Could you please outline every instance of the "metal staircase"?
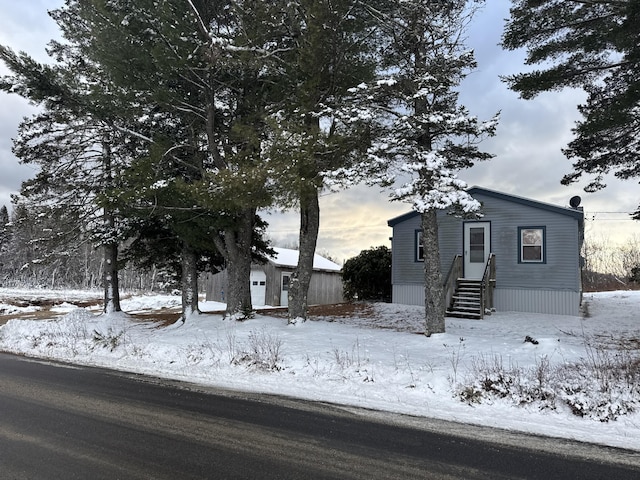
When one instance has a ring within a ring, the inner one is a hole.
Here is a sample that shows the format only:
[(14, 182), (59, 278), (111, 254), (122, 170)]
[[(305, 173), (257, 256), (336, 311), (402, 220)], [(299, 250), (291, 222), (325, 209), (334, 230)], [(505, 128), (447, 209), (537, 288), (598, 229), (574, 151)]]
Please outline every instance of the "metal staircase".
[(481, 294), (482, 296), (482, 280), (476, 280), (458, 279), (455, 292), (452, 297), (446, 313), (449, 316), (462, 318), (479, 319), (483, 318), (482, 303)]

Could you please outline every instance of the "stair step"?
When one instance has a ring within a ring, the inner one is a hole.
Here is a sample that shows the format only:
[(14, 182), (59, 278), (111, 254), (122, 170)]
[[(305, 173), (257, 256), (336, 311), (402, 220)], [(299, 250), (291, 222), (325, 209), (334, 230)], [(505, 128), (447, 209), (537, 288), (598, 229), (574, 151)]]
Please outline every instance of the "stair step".
[(458, 301), (468, 303), (472, 303), (479, 304), (480, 302), (480, 297), (478, 296), (453, 296), (452, 299), (454, 301)]
[(472, 300), (479, 301), (480, 299), (480, 295), (463, 295), (457, 294), (452, 296), (453, 300), (454, 299)]
[(460, 310), (471, 311), (475, 311), (480, 312), (481, 310), (480, 305), (460, 304), (455, 304), (449, 307), (451, 309)]
[(481, 300), (482, 296), (482, 280), (474, 280), (458, 278), (457, 281), (456, 289), (451, 298), (451, 302), (446, 312), (447, 316), (472, 319), (481, 319), (483, 316)]
[(462, 318), (476, 319), (480, 319), (481, 317), (480, 313), (474, 312), (463, 312), (456, 310), (447, 310), (447, 316)]
[(462, 311), (480, 312), (480, 310), (479, 306), (469, 305), (457, 305), (457, 304), (452, 307), (452, 309)]

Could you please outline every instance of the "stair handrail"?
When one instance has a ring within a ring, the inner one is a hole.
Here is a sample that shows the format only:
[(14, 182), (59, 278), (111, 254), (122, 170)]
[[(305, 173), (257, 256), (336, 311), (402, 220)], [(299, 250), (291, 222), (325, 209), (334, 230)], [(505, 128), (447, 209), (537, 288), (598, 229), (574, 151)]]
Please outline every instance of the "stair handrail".
[(455, 254), (447, 275), (443, 284), (443, 304), (446, 313), (446, 310), (449, 306), (457, 285), (457, 281), (462, 275), (462, 256), (459, 254)]
[(493, 289), (495, 282), (495, 254), (490, 253), (487, 260), (484, 271), (481, 283), (480, 300), (481, 311), (480, 313), (482, 319), (485, 313), (485, 308), (492, 309), (493, 307)]

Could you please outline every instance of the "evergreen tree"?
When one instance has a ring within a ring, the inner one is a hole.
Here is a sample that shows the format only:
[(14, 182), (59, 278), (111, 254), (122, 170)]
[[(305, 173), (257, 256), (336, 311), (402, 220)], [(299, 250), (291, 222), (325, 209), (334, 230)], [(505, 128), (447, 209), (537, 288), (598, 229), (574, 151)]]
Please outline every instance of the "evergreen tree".
[[(70, 1), (56, 15), (64, 25), (65, 36), (72, 37), (83, 53), (103, 68), (106, 74), (140, 109), (141, 124), (129, 132), (132, 137), (144, 138), (149, 144), (146, 148), (156, 160), (154, 167), (163, 180), (182, 178), (192, 191), (191, 198), (201, 202), (198, 206), (210, 211), (217, 209), (224, 225), (213, 237), (216, 247), (225, 256), (229, 279), (227, 316), (240, 317), (251, 311), (249, 280), (257, 209), (270, 203), (261, 157), (266, 99), (269, 91), (277, 82), (266, 76), (270, 71), (264, 67), (271, 57), (273, 30), (264, 23), (267, 18), (277, 27), (278, 22), (270, 12), (271, 2), (187, 2), (172, 0), (160, 3), (150, 0), (92, 1)], [(178, 127), (170, 136), (165, 135), (167, 128)], [(163, 151), (157, 150), (162, 144), (167, 148)]]
[(391, 267), (392, 261), (391, 252), (389, 248), (385, 246), (381, 246), (361, 251), (356, 257), (348, 259), (344, 264), (342, 271), (342, 277), (344, 288), (345, 297), (350, 300), (356, 299), (360, 300), (391, 301)]
[(4, 204), (0, 209), (0, 286), (4, 286), (4, 278), (6, 278), (8, 271), (8, 264), (9, 258), (7, 257), (7, 253), (11, 238), (11, 230), (10, 219), (7, 207)]
[(306, 320), (308, 305), (307, 298), (320, 223), (319, 193), (325, 186), (325, 174), (349, 164), (359, 157), (363, 157), (367, 146), (366, 138), (355, 122), (345, 122), (340, 113), (351, 99), (349, 89), (363, 82), (372, 80), (375, 70), (375, 22), (366, 12), (360, 2), (355, 0), (300, 0), (296, 2), (287, 2), (285, 30), (280, 40), (283, 77), (280, 83), (283, 97), (277, 105), (276, 135), (272, 142), (271, 158), (277, 165), (279, 190), (286, 196), (281, 202), (295, 205), (300, 213), (299, 250), (298, 264), (291, 277), (288, 295), (289, 323)]
[(465, 192), (466, 184), (457, 178), (456, 172), (473, 165), (475, 161), (490, 159), (491, 155), (480, 151), (477, 144), (483, 137), (494, 134), (498, 117), (483, 123), (458, 104), (458, 88), (462, 80), (476, 65), (472, 51), (467, 49), (463, 41), (465, 27), (473, 15), (477, 2), (464, 0), (426, 2), (418, 0), (394, 0), (369, 7), (370, 14), (378, 19), (387, 42), (382, 48), (379, 78), (374, 84), (361, 84), (353, 91), (361, 96), (361, 106), (353, 111), (352, 118), (373, 119), (371, 136), (375, 139), (369, 150), (369, 162), (337, 173), (348, 178), (365, 176), (367, 181), (392, 186), (392, 200), (411, 202), (414, 210), (422, 214), (422, 237), (425, 247), (424, 263), (426, 335), (445, 331), (445, 311), (438, 239), (437, 210), (454, 210), (460, 214), (471, 215), (481, 206)]
[[(71, 219), (75, 222), (82, 222), (84, 231), (91, 232), (96, 243), (102, 247), (104, 254), (104, 312), (120, 311), (117, 266), (118, 235), (115, 212), (103, 209), (96, 201), (97, 196), (110, 188), (118, 171), (130, 157), (131, 146), (119, 141), (125, 120), (117, 113), (126, 110), (125, 104), (119, 105), (113, 101), (108, 83), (104, 81), (101, 70), (69, 47), (51, 43), (51, 54), (57, 58), (57, 64), (53, 66), (39, 64), (25, 54), (17, 54), (7, 47), (0, 46), (0, 57), (13, 74), (0, 79), (0, 88), (8, 92), (18, 94), (41, 107), (43, 111), (20, 123), (18, 136), (14, 142), (14, 152), (22, 162), (38, 165), (37, 176), (23, 185), (21, 192), (30, 209), (60, 219)], [(61, 248), (66, 251), (80, 248), (83, 243), (73, 243), (79, 239), (86, 242), (86, 237), (74, 233), (80, 223), (70, 224), (64, 235), (56, 236), (51, 248)]]
[(5, 260), (4, 264), (5, 276), (3, 280), (5, 284), (12, 279), (20, 277), (22, 284), (27, 285), (39, 284), (34, 279), (31, 273), (32, 260), (37, 257), (31, 240), (35, 237), (34, 233), (36, 229), (35, 216), (32, 216), (27, 208), (22, 205), (14, 203), (11, 215), (10, 228), (10, 233), (11, 241), (7, 244), (5, 252)]
[(38, 206), (21, 196), (14, 195), (12, 219), (9, 225), (10, 236), (3, 249), (0, 262), (4, 264), (4, 283), (14, 286), (45, 286), (50, 289), (63, 287), (88, 289), (100, 287), (99, 275), (103, 270), (104, 259), (92, 246), (90, 232), (85, 231), (82, 219), (77, 217), (73, 208), (68, 210)]
[(8, 226), (10, 220), (8, 212), (6, 205), (2, 205), (0, 208), (0, 254), (2, 253), (3, 249), (7, 242), (9, 238), (9, 224)]
[[(540, 69), (506, 77), (509, 87), (526, 99), (532, 98), (539, 93), (568, 87), (583, 88), (588, 95), (586, 103), (577, 107), (584, 118), (574, 128), (575, 137), (563, 151), (572, 162), (574, 171), (562, 179), (563, 184), (575, 183), (584, 173), (594, 176), (584, 190), (595, 191), (605, 187), (604, 175), (613, 171), (618, 178), (626, 179), (640, 176), (638, 132), (640, 125), (640, 2), (608, 0), (589, 2), (573, 0), (513, 0), (510, 16), (503, 35), (503, 46), (511, 50), (527, 48), (527, 65), (540, 65)], [(640, 207), (633, 217), (640, 220)]]

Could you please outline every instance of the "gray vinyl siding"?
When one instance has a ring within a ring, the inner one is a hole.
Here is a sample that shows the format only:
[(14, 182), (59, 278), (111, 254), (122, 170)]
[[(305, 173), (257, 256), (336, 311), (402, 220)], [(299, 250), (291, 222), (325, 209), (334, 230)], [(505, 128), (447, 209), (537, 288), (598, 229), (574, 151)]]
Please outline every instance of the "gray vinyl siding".
[[(496, 254), (497, 288), (518, 288), (580, 291), (579, 227), (578, 220), (563, 214), (480, 195), (476, 195), (476, 199), (483, 203), (484, 220), (491, 221), (491, 252)], [(519, 259), (518, 227), (545, 227), (545, 263), (518, 263)]]
[[(478, 221), (491, 223), (490, 250), (495, 254), (496, 270), (495, 307), (502, 311), (529, 311), (533, 312), (578, 315), (581, 291), (580, 263), (581, 229), (578, 212), (520, 199), (510, 200), (508, 195), (492, 193), (484, 194), (480, 190), (473, 193), (474, 197), (483, 204), (483, 216)], [(423, 263), (416, 261), (415, 232), (420, 229), (420, 215), (409, 214), (399, 218), (393, 225), (392, 252), (393, 302), (420, 305), (424, 304), (424, 283)], [(440, 253), (440, 264), (443, 277), (448, 274), (454, 255), (463, 255), (463, 238), (464, 222), (470, 222), (440, 212), (438, 217)], [(519, 227), (543, 227), (545, 232), (544, 247), (544, 263), (519, 263)]]
[[(424, 285), (424, 263), (417, 260), (416, 232), (421, 229), (421, 217), (417, 215), (394, 227), (392, 242), (392, 283)], [(439, 228), (440, 256), (441, 275), (446, 276), (451, 266), (454, 256), (462, 252), (461, 223), (450, 222), (451, 217), (440, 216), (438, 220)], [(431, 246), (424, 245), (425, 250)]]
[(392, 242), (392, 283), (413, 284), (424, 285), (424, 274), (423, 263), (416, 261), (416, 231), (421, 228), (421, 217), (417, 215), (394, 227)]
[(444, 281), (451, 267), (453, 260), (456, 255), (461, 255), (463, 251), (463, 225), (462, 220), (445, 214), (440, 214), (438, 218), (439, 237), (440, 249), (440, 260), (442, 276)]

